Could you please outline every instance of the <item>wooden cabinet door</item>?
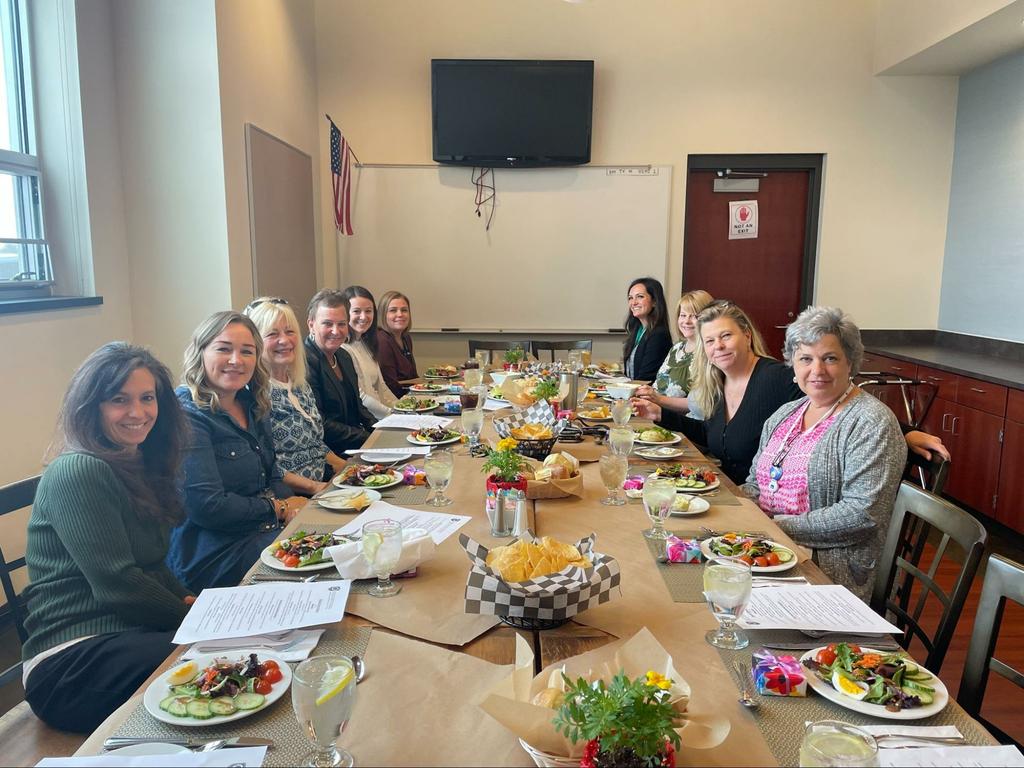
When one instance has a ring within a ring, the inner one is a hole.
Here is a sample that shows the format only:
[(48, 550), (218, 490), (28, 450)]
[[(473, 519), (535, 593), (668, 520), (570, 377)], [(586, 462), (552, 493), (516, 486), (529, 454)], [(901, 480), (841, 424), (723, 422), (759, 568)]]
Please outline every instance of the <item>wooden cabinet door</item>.
[[(905, 379), (912, 379), (916, 377), (918, 368), (916, 364), (873, 353), (865, 353), (861, 367), (862, 373), (855, 379), (859, 383), (876, 378), (871, 374), (880, 373), (892, 374)], [(907, 403), (904, 402), (902, 388), (895, 385), (868, 385), (863, 387), (892, 410), (901, 424), (908, 424)], [(906, 392), (912, 411), (915, 407), (915, 395), (913, 387), (907, 387)]]
[(1004, 419), (988, 413), (957, 404), (951, 404), (952, 419), (947, 420), (953, 439), (950, 448), (953, 460), (945, 491), (949, 495), (975, 510), (988, 515), (995, 515), (994, 499), (998, 489), (1000, 455), (1001, 455), (1000, 433), (1004, 426)]
[(1004, 430), (998, 496), (995, 516), (998, 521), (1019, 532), (1024, 534), (1024, 423), (1006, 420)]

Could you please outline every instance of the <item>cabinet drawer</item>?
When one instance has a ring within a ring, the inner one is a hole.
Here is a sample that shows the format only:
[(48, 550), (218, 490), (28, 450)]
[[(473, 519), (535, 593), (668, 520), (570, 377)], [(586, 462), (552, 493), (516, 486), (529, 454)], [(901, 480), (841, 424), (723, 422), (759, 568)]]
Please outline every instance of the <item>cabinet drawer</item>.
[(956, 401), (958, 384), (960, 377), (956, 374), (924, 366), (919, 366), (917, 378), (934, 385), (937, 387), (936, 397), (951, 401)]
[(956, 399), (958, 403), (1002, 417), (1006, 411), (1008, 388), (1003, 386), (962, 376), (959, 379)]
[(895, 374), (907, 378), (912, 378), (916, 376), (918, 367), (916, 364), (873, 353), (865, 353), (862, 364), (862, 370), (869, 373), (874, 372), (881, 372)]
[(1007, 419), (1020, 423), (1024, 423), (1024, 391), (1015, 389), (1010, 389), (1008, 393), (1006, 416)]

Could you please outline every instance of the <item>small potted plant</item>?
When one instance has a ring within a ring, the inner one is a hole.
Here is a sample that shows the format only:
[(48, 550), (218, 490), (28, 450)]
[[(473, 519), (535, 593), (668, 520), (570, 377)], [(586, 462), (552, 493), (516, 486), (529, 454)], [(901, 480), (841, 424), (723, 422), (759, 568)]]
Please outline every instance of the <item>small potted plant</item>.
[(675, 766), (675, 753), (681, 742), (676, 730), (678, 713), (669, 700), (672, 681), (653, 671), (648, 671), (646, 676), (632, 680), (620, 671), (607, 686), (604, 681), (590, 682), (583, 678), (572, 681), (563, 675), (566, 686), (565, 698), (553, 721), (557, 729), (574, 742), (587, 741), (580, 763), (581, 768), (598, 768), (602, 766), (649, 768), (660, 766)]
[(545, 401), (551, 404), (554, 412), (557, 413), (559, 409), (559, 403), (557, 399), (559, 391), (559, 386), (556, 381), (549, 379), (543, 379), (534, 388), (534, 395), (538, 401)]
[(499, 440), (496, 447), (489, 451), (482, 466), (482, 471), (489, 473), (486, 481), (488, 498), (500, 490), (518, 489), (525, 492), (527, 485), (527, 479), (522, 475), (527, 465), (525, 458), (515, 451), (519, 442), (510, 437)]
[(525, 357), (524, 350), (520, 347), (513, 347), (505, 351), (504, 356), (504, 370), (518, 370), (520, 364)]

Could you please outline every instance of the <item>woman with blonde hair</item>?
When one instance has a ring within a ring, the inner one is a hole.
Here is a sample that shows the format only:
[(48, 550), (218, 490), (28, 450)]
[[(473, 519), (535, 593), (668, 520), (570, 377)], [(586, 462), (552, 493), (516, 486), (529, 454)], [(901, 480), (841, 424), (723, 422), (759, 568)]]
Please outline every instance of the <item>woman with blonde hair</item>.
[(324, 423), (312, 391), (306, 380), (306, 360), (302, 344), (303, 334), (294, 311), (285, 299), (271, 297), (259, 297), (246, 306), (245, 313), (255, 324), (264, 342), (263, 360), (270, 372), (271, 428), (278, 464), (284, 472), (284, 480), (295, 492), (311, 496), (326, 487), (326, 481), (346, 463), (330, 450), (324, 440)]
[(692, 389), (692, 363), (697, 345), (697, 318), (700, 312), (714, 300), (708, 292), (699, 289), (684, 293), (677, 302), (676, 313), (676, 325), (681, 339), (670, 349), (655, 378), (653, 385), (639, 388), (635, 395), (651, 401), (666, 409), (684, 414), (692, 410), (688, 396)]
[(236, 585), (264, 548), (274, 540), (281, 526), (296, 515), (307, 500), (292, 494), (277, 463), (270, 426), (270, 376), (262, 357), (262, 339), (251, 319), (235, 311), (216, 312), (199, 325), (186, 348), (181, 386), (176, 391), (192, 429), (184, 455), (183, 488), (187, 520), (173, 532), (168, 563), (182, 582), (196, 592), (205, 588)]
[(407, 392), (401, 381), (418, 378), (410, 331), (412, 327), (411, 305), (407, 296), (397, 291), (387, 291), (378, 302), (377, 320), (379, 324), (378, 335), (378, 363), (385, 382), (395, 396), (400, 397)]

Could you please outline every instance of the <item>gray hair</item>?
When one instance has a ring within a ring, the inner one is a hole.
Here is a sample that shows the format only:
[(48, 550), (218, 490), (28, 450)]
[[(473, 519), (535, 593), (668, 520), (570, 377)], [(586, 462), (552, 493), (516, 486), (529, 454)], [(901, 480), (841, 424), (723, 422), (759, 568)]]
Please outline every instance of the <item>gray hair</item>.
[(785, 363), (792, 367), (794, 354), (799, 346), (816, 344), (825, 336), (830, 334), (836, 336), (851, 367), (851, 376), (858, 375), (863, 358), (864, 349), (859, 328), (855, 324), (850, 316), (838, 308), (811, 306), (802, 311), (798, 317), (787, 327), (783, 351)]

